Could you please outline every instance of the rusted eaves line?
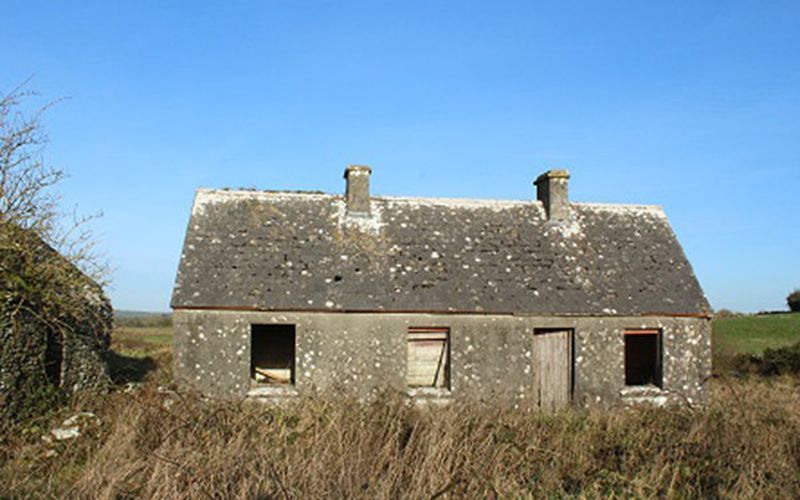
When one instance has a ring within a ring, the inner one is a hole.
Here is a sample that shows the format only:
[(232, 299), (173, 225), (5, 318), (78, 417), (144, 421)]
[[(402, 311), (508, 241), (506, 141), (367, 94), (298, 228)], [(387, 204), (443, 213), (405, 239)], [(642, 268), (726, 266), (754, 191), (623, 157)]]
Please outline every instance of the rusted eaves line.
[(406, 310), (366, 309), (316, 309), (312, 308), (294, 309), (283, 308), (279, 309), (271, 309), (254, 306), (180, 306), (171, 308), (176, 311), (228, 311), (251, 312), (288, 313), (338, 313), (361, 314), (426, 314), (449, 315), (500, 315), (504, 316), (559, 317), (649, 317), (655, 316), (677, 318), (687, 318), (712, 319), (712, 315), (705, 313), (678, 313), (650, 312), (635, 314), (617, 315), (613, 314), (565, 313), (554, 314), (540, 313), (517, 313), (510, 311), (485, 311), (463, 310)]
[(691, 318), (708, 319), (712, 319), (713, 315), (709, 313), (665, 313), (649, 312), (647, 313), (640, 314), (640, 316), (663, 316), (679, 318)]

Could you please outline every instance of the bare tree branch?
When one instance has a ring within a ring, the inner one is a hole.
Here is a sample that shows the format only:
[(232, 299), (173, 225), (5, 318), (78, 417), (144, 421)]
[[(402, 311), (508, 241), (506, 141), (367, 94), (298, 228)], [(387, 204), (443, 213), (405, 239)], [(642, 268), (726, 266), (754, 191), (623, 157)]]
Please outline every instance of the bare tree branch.
[(61, 100), (56, 100), (45, 105), (34, 112), (26, 114), (22, 109), (22, 103), (38, 94), (27, 89), (27, 80), (7, 94), (0, 97), (0, 224), (33, 232), (72, 263), (100, 284), (106, 285), (110, 269), (96, 251), (96, 240), (89, 224), (100, 215), (80, 216), (75, 209), (67, 213), (61, 209), (61, 198), (55, 187), (67, 177), (64, 171), (44, 161), (44, 150), (49, 141), (41, 121), (45, 112)]

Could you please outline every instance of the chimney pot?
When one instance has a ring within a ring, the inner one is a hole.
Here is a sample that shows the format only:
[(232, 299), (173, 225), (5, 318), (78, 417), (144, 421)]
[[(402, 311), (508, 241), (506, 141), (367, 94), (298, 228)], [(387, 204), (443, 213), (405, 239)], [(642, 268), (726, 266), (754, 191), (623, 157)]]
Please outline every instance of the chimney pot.
[(549, 220), (558, 221), (563, 221), (569, 219), (570, 209), (568, 190), (568, 183), (570, 176), (569, 171), (560, 169), (558, 170), (549, 170), (538, 177), (534, 183), (537, 189), (537, 199), (543, 203), (545, 209)]
[(344, 175), (346, 182), (346, 202), (348, 215), (370, 215), (370, 204), (369, 181), (372, 170), (369, 166), (359, 165), (351, 165), (346, 168)]

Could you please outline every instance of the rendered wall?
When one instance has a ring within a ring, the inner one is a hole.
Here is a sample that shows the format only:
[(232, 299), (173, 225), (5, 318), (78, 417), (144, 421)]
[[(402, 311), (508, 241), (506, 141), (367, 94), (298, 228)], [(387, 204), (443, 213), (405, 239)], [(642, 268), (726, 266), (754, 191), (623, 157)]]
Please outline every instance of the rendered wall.
[[(437, 396), (454, 399), (483, 400), (518, 407), (532, 406), (532, 336), (535, 328), (570, 328), (575, 330), (575, 368), (574, 403), (581, 406), (614, 406), (643, 399), (662, 403), (670, 400), (702, 404), (707, 396), (703, 383), (711, 371), (710, 321), (704, 319), (655, 317), (528, 317), (505, 315), (451, 315), (372, 313), (296, 313), (175, 310), (174, 361), (175, 378), (181, 386), (215, 397), (242, 398), (250, 393), (250, 324), (296, 324), (296, 380), (294, 388), (275, 392), (282, 394), (341, 391), (368, 398), (388, 388), (406, 392), (406, 334), (408, 327), (449, 327), (451, 347), (451, 390)], [(624, 330), (631, 328), (661, 328), (663, 333), (663, 391), (641, 391), (624, 387)]]

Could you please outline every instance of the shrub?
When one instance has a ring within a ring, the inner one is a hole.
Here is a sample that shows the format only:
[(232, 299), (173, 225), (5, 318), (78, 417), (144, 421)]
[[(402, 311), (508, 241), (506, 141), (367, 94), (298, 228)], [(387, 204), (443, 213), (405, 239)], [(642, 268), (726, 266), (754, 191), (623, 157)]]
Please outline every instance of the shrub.
[(765, 375), (796, 374), (800, 372), (800, 342), (789, 346), (778, 348), (765, 350), (759, 363), (759, 372)]
[(800, 374), (800, 342), (791, 345), (778, 348), (766, 348), (762, 354), (731, 353), (726, 351), (715, 352), (715, 373), (719, 375), (730, 373), (741, 375), (746, 374), (762, 375), (767, 377), (791, 374)]
[(714, 315), (716, 319), (720, 319), (737, 317), (741, 315), (741, 313), (739, 313), (732, 311), (728, 309), (721, 309), (717, 311), (716, 311)]
[(800, 289), (797, 289), (790, 294), (789, 294), (787, 298), (787, 302), (789, 309), (793, 312), (800, 312)]

